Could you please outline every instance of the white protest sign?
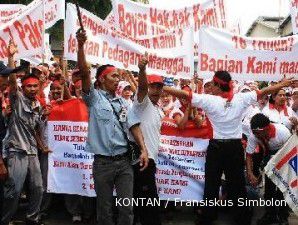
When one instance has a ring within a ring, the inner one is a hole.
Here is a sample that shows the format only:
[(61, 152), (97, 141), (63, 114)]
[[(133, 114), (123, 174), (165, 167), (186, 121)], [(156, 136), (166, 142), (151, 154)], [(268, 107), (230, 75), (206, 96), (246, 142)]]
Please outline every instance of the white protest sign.
[(27, 5), (27, 6), (15, 4), (5, 4), (3, 8), (1, 4), (0, 15), (0, 26), (8, 22), (25, 13), (24, 11), (27, 11), (29, 7), (30, 8), (34, 7), (42, 2), (44, 6), (41, 10), (41, 12), (45, 11), (44, 12), (45, 30), (53, 26), (58, 20), (63, 19), (64, 19), (65, 15), (65, 0), (36, 0)]
[(171, 199), (172, 200), (179, 198), (181, 200), (202, 200), (203, 198), (205, 175), (205, 163), (206, 151), (209, 141), (208, 139), (190, 138), (162, 135), (160, 139), (159, 157), (158, 157), (156, 177), (159, 198), (163, 200)]
[(297, 34), (298, 32), (298, 0), (290, 0), (290, 10), (292, 26), (293, 34)]
[[(20, 58), (34, 55), (42, 53), (42, 43), (43, 21), (43, 17), (42, 10), (43, 6), (41, 1), (29, 5), (16, 14), (20, 14), (8, 22), (0, 26), (0, 60), (5, 61), (7, 58), (7, 49), (10, 38), (16, 43), (18, 47), (18, 51), (16, 55), (16, 59), (20, 59)], [(18, 13), (22, 12), (21, 14)]]
[(25, 6), (21, 4), (1, 4), (0, 11), (0, 26), (5, 23), (9, 21), (13, 16), (14, 15), (19, 12), (22, 8), (26, 7)]
[(92, 172), (93, 154), (86, 152), (85, 147), (87, 138), (88, 126), (88, 116), (87, 109), (83, 101), (78, 99), (73, 99), (54, 106), (48, 121), (48, 143), (49, 147), (53, 152), (49, 154), (48, 163), (48, 192), (55, 193), (59, 193), (74, 194), (84, 196), (95, 196), (94, 183)]
[(198, 73), (204, 78), (212, 78), (215, 71), (222, 70), (226, 70), (232, 75), (233, 79), (244, 81), (248, 80), (265, 81), (279, 80), (282, 79), (284, 74), (290, 77), (297, 77), (298, 69), (298, 39), (296, 35), (282, 38), (251, 38), (230, 33), (216, 28), (205, 27), (200, 30), (200, 45), (199, 52)]
[[(172, 76), (190, 78), (193, 74), (193, 35), (190, 29), (186, 30), (175, 31), (146, 39), (136, 39), (126, 36), (122, 33), (110, 28), (105, 22), (88, 11), (81, 9), (82, 19), (83, 24), (88, 36), (88, 40), (85, 45), (86, 60), (93, 64), (112, 64), (118, 68), (138, 71), (138, 63), (145, 52), (148, 52), (149, 58), (149, 62), (147, 68), (147, 73), (153, 73), (165, 76)], [(76, 32), (79, 28), (76, 9), (73, 4), (67, 4), (67, 14), (65, 24), (65, 36), (64, 40), (65, 52), (65, 59), (77, 61), (77, 49)]]

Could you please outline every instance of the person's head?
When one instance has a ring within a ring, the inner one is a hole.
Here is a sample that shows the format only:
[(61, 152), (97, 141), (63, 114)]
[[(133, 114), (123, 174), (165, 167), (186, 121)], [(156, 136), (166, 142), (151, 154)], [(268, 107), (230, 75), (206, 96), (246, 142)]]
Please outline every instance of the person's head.
[(286, 91), (284, 89), (280, 89), (279, 91), (275, 93), (270, 96), (270, 100), (269, 100), (271, 104), (273, 104), (277, 107), (283, 107), (286, 103), (287, 98), (286, 97)]
[(205, 94), (212, 94), (212, 80), (210, 79), (206, 79), (205, 81), (204, 79), (203, 85), (203, 89)]
[(267, 95), (264, 95), (264, 96), (258, 99), (259, 108), (262, 109), (265, 107), (268, 102), (269, 98)]
[(118, 85), (118, 87), (116, 93), (117, 95), (122, 97), (127, 100), (129, 100), (133, 94), (133, 92), (132, 92), (130, 83), (126, 81), (120, 81)]
[(174, 79), (173, 82), (174, 86), (178, 86), (179, 84), (179, 80), (178, 79)]
[(1, 76), (0, 74), (0, 92), (3, 92), (8, 86), (8, 77), (6, 76)]
[(242, 93), (251, 92), (251, 88), (247, 85), (244, 85), (239, 88), (239, 92)]
[(224, 92), (230, 92), (232, 87), (232, 83), (230, 74), (226, 71), (216, 71), (213, 77), (212, 86), (212, 93), (215, 95), (219, 95)]
[(161, 76), (157, 75), (149, 75), (147, 76), (148, 84), (148, 95), (150, 99), (153, 104), (157, 105), (163, 90), (164, 83), (163, 82), (163, 78)]
[(35, 100), (39, 90), (39, 79), (36, 75), (32, 74), (27, 74), (29, 75), (25, 75), (21, 80), (22, 84), (22, 88), (24, 96), (30, 99), (31, 100)]
[(63, 86), (60, 82), (59, 80), (54, 80), (51, 85), (50, 87), (50, 91), (52, 98), (52, 100), (56, 100), (61, 99), (62, 95)]
[(75, 82), (74, 85), (74, 93), (77, 98), (81, 98), (82, 96), (82, 80), (79, 80)]
[(164, 107), (168, 106), (172, 101), (172, 96), (166, 92), (162, 92), (161, 96), (160, 97), (161, 106)]
[(250, 125), (251, 125), (251, 129), (254, 135), (259, 139), (264, 139), (268, 140), (269, 139), (270, 129), (270, 121), (268, 117), (261, 113), (257, 113), (259, 114), (254, 115), (251, 120)]
[(101, 89), (108, 92), (113, 95), (114, 95), (120, 81), (120, 76), (117, 71), (117, 69), (113, 66), (108, 64), (100, 66), (97, 70), (96, 77), (98, 82)]
[(17, 73), (21, 71), (22, 71), (22, 67), (18, 67), (13, 69), (14, 68), (10, 68), (4, 65), (4, 63), (0, 61), (0, 91), (4, 91), (7, 88), (8, 84), (8, 76), (12, 73)]

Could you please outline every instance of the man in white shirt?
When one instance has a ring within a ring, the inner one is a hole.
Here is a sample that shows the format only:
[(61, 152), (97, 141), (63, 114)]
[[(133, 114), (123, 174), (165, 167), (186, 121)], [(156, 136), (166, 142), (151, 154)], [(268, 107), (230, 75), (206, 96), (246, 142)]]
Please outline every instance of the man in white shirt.
[[(248, 144), (246, 150), (246, 156), (247, 172), (248, 178), (251, 184), (255, 186), (259, 183), (260, 179), (255, 176), (253, 172), (253, 162), (252, 157), (257, 146), (259, 145), (264, 148), (264, 163), (267, 164), (270, 159), (284, 145), (291, 135), (290, 131), (284, 125), (271, 123), (268, 117), (263, 114), (259, 113), (252, 117), (251, 122), (251, 128), (252, 132), (248, 140)], [(276, 223), (281, 224), (288, 224), (288, 211), (286, 206), (266, 206), (266, 211), (262, 218), (258, 220), (258, 225), (267, 225)], [(264, 196), (265, 200), (272, 200), (270, 199), (279, 200), (284, 200), (283, 194), (278, 189), (270, 179), (266, 175), (265, 180), (265, 192)]]
[[(139, 83), (136, 98), (131, 109), (140, 120), (140, 127), (144, 137), (145, 144), (147, 148), (149, 161), (148, 166), (145, 170), (142, 170), (138, 164), (134, 165), (134, 198), (143, 198), (150, 199), (153, 201), (158, 198), (157, 189), (155, 179), (156, 165), (155, 161), (157, 160), (159, 146), (161, 123), (164, 114), (157, 104), (159, 100), (164, 86), (162, 77), (157, 75), (146, 75), (147, 56), (145, 55), (139, 64)], [(142, 225), (161, 225), (161, 222), (159, 214), (159, 210), (157, 206), (136, 206), (134, 211), (135, 219), (138, 219)]]
[[(207, 150), (205, 169), (205, 178), (204, 199), (211, 200), (218, 199), (219, 190), (222, 173), (224, 172), (228, 183), (228, 196), (233, 202), (234, 207), (233, 211), (236, 224), (249, 225), (251, 218), (251, 214), (248, 207), (237, 207), (237, 200), (240, 198), (246, 198), (246, 194), (244, 172), (244, 150), (241, 142), (242, 134), (242, 116), (249, 106), (257, 103), (257, 99), (261, 97), (275, 92), (283, 87), (294, 84), (294, 80), (285, 80), (274, 86), (268, 87), (259, 91), (254, 91), (246, 93), (240, 93), (234, 94), (233, 89), (233, 85), (230, 74), (226, 71), (217, 71), (213, 77), (212, 86), (212, 91), (213, 95), (199, 94), (176, 90), (166, 86), (164, 90), (173, 95), (180, 98), (188, 98), (191, 102), (192, 106), (202, 108), (208, 117), (213, 127), (213, 137), (210, 141)], [(202, 224), (210, 225), (217, 217), (216, 207), (206, 206), (203, 210)]]

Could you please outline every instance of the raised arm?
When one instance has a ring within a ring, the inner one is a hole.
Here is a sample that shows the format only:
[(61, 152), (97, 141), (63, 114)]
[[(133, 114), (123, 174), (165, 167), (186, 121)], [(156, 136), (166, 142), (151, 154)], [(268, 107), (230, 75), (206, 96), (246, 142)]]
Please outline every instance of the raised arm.
[(139, 63), (139, 75), (137, 97), (138, 102), (143, 102), (143, 100), (148, 93), (148, 84), (146, 70), (146, 66), (148, 62), (148, 56), (146, 52), (145, 55), (144, 55)]
[(272, 94), (276, 92), (282, 88), (287, 87), (288, 87), (295, 84), (296, 81), (293, 79), (285, 79), (283, 80), (277, 84), (272, 86), (269, 86), (260, 90), (258, 94), (258, 95), (260, 98), (264, 96)]
[(163, 90), (171, 95), (176, 96), (174, 97), (188, 99), (191, 97), (191, 93), (186, 91), (181, 90), (177, 90), (177, 89), (166, 86), (165, 87), (164, 85)]
[(78, 56), (78, 68), (79, 68), (82, 79), (82, 89), (85, 94), (89, 93), (91, 85), (91, 76), (89, 72), (88, 68), (84, 51), (84, 45), (87, 39), (86, 32), (85, 30), (79, 29), (76, 34), (77, 35), (78, 49), (77, 58)]
[[(11, 68), (15, 68), (14, 61), (14, 56), (17, 51), (17, 47), (13, 41), (11, 40), (9, 41), (8, 50), (8, 66)], [(9, 80), (10, 92), (11, 94), (15, 94), (17, 91), (17, 80), (16, 75), (17, 74), (13, 73), (9, 75)]]

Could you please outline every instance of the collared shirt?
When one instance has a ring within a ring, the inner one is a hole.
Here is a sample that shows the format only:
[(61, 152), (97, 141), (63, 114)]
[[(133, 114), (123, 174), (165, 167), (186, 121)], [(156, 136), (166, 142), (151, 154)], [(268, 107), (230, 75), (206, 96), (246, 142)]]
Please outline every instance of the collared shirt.
[(158, 152), (159, 148), (160, 138), (161, 121), (164, 116), (164, 114), (161, 109), (157, 106), (153, 105), (147, 94), (142, 102), (138, 102), (138, 101), (136, 97), (132, 107), (132, 111), (137, 117), (141, 119), (141, 122), (140, 127), (142, 131), (144, 137), (144, 141), (146, 145), (148, 152), (148, 157), (152, 159), (157, 160)]
[[(129, 128), (136, 124), (140, 123), (139, 119), (134, 118), (132, 113), (128, 115), (128, 104), (121, 98), (113, 96), (103, 90), (95, 90), (92, 84), (91, 86), (89, 94), (83, 93), (83, 98), (88, 108), (89, 113), (88, 134), (88, 138), (86, 146), (86, 151), (96, 154), (111, 156), (118, 155), (126, 152), (128, 143), (124, 135), (128, 128)], [(113, 110), (111, 103), (115, 109), (117, 113), (122, 119), (124, 115), (123, 112), (126, 112), (126, 119), (125, 117), (122, 123), (124, 129), (124, 133), (120, 123)]]
[(33, 155), (37, 155), (37, 144), (34, 136), (36, 131), (37, 126), (42, 127), (44, 122), (41, 120), (42, 112), (41, 104), (37, 101), (32, 101), (23, 95), (23, 93), (18, 90), (15, 95), (10, 95), (10, 99), (12, 111), (12, 113), (9, 119), (8, 126), (8, 134), (9, 134), (6, 138), (4, 142), (5, 148), (14, 149), (20, 151), (24, 151), (28, 154)]
[(279, 123), (284, 125), (289, 129), (293, 128), (292, 127), (292, 124), (289, 118), (294, 117), (295, 117), (295, 115), (293, 111), (290, 107), (285, 106), (283, 110), (279, 111), (272, 105), (271, 104), (267, 104), (262, 111), (263, 114), (267, 116), (270, 120), (271, 121), (275, 123)]
[[(274, 152), (282, 148), (282, 147), (285, 143), (290, 137), (291, 136), (291, 132), (287, 129), (287, 127), (281, 124), (272, 124), (275, 130), (274, 130), (273, 134), (270, 138), (268, 142), (269, 150)], [(262, 144), (262, 142), (258, 139), (255, 136), (251, 131), (249, 138), (248, 139), (248, 143), (246, 148), (246, 152), (249, 154), (253, 154), (256, 148), (259, 143)]]
[(213, 129), (213, 139), (238, 139), (242, 138), (242, 123), (243, 115), (249, 106), (257, 102), (257, 93), (254, 91), (250, 92), (244, 93), (239, 93), (235, 94), (232, 100), (228, 104), (226, 99), (219, 96), (210, 95), (206, 94), (193, 94), (192, 101), (192, 105), (199, 108), (203, 109), (208, 117), (212, 125)]

